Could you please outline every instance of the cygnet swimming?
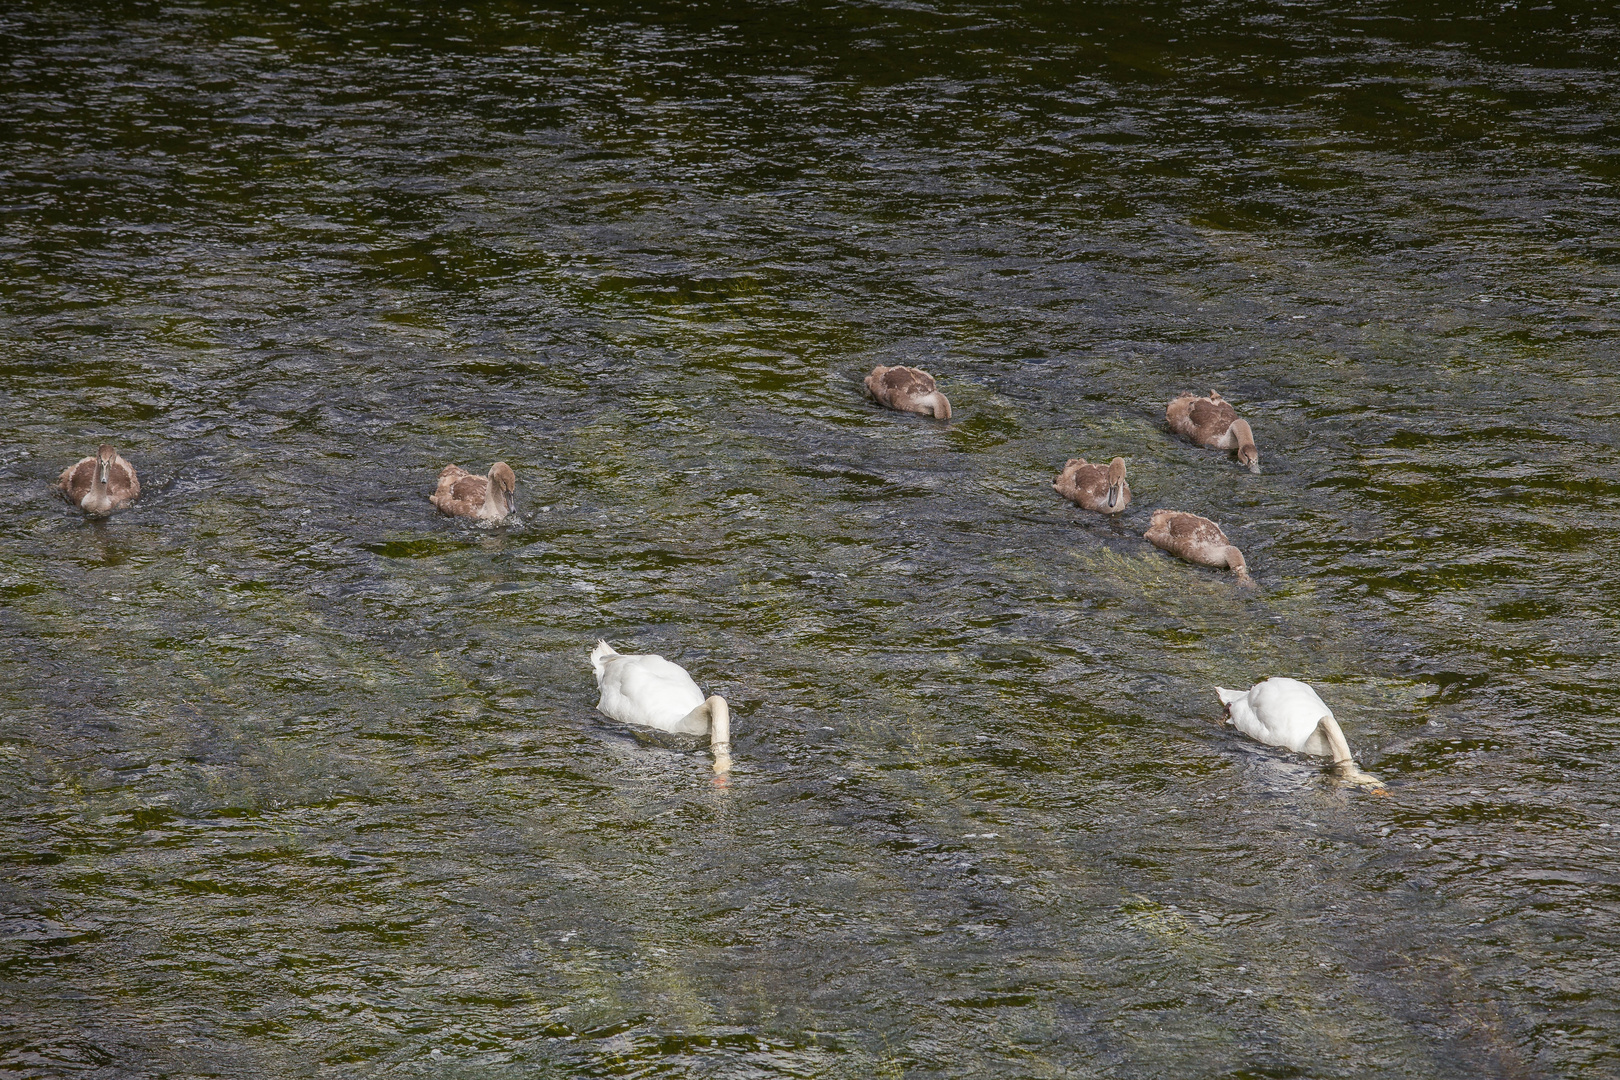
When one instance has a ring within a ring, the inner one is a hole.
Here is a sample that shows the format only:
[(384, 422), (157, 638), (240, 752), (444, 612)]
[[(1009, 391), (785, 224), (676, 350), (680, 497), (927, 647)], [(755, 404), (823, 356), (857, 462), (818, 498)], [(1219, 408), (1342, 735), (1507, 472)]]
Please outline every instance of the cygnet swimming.
[(1223, 449), (1236, 449), (1238, 460), (1249, 467), (1251, 472), (1260, 473), (1259, 456), (1250, 425), (1213, 389), (1209, 397), (1198, 397), (1190, 392), (1184, 393), (1168, 404), (1166, 415), (1168, 424), (1172, 431), (1205, 447)]
[(907, 366), (885, 366), (879, 365), (863, 380), (867, 393), (879, 403), (891, 409), (919, 414), (947, 421), (951, 416), (951, 407), (947, 396), (939, 391), (933, 377), (924, 370)]
[(644, 726), (671, 733), (709, 736), (715, 772), (724, 774), (731, 768), (729, 737), (729, 708), (724, 698), (718, 695), (705, 696), (685, 669), (656, 654), (619, 654), (604, 640), (600, 640), (590, 656), (601, 695), (597, 708), (601, 713), (621, 723)]
[(469, 517), (498, 522), (508, 516), (514, 507), (515, 475), (506, 462), (495, 462), (486, 477), (471, 474), (457, 465), (448, 465), (439, 474), (437, 491), (428, 498), (441, 512), (452, 516)]
[(134, 467), (110, 444), (101, 444), (96, 455), (84, 458), (62, 472), (56, 488), (64, 498), (92, 516), (105, 516), (129, 506), (139, 497), (141, 489)]
[(1059, 494), (1086, 509), (1112, 515), (1122, 512), (1131, 501), (1131, 491), (1126, 478), (1126, 466), (1123, 457), (1115, 457), (1108, 466), (1089, 463), (1083, 458), (1070, 459), (1052, 485)]
[(1244, 734), (1266, 744), (1285, 747), (1296, 752), (1331, 758), (1336, 769), (1345, 780), (1359, 785), (1382, 789), (1384, 784), (1357, 766), (1340, 727), (1329, 709), (1310, 685), (1289, 677), (1271, 677), (1243, 691), (1214, 688), (1225, 706), (1228, 722)]
[(1242, 584), (1252, 584), (1244, 557), (1239, 549), (1232, 545), (1218, 525), (1209, 519), (1189, 513), (1169, 510), (1157, 510), (1144, 537), (1153, 545), (1190, 562), (1219, 569), (1232, 569)]

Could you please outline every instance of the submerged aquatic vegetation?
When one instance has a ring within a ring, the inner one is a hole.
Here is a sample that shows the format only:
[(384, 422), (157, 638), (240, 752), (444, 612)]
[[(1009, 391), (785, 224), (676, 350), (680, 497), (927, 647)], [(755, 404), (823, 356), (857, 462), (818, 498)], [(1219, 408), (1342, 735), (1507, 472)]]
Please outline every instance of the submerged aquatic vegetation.
[[(0, 218), (0, 389), (7, 406), (0, 562), (0, 766), (7, 859), (5, 1064), (21, 1071), (239, 1075), (402, 1072), (869, 1076), (1604, 1075), (1615, 786), (1603, 727), (1616, 691), (1613, 580), (1602, 560), (1617, 531), (1609, 127), (1616, 24), (1603, 12), (1505, 9), (1486, 21), (1333, 9), (846, 6), (699, 10), (652, 5), (615, 14), (322, 6), (11, 10)], [(587, 654), (597, 638), (673, 658), (734, 704), (734, 775), (720, 788), (694, 746), (647, 745), (597, 715)], [(1313, 763), (1222, 731), (1213, 691), (1279, 673), (1311, 680), (1392, 797), (1358, 798)], [(105, 436), (141, 468), (143, 500), (109, 522), (86, 521), (49, 494), (59, 470)], [(1253, 422), (1267, 463), (1260, 477), (1163, 429), (1170, 397), (1215, 388)], [(1210, 516), (1248, 556), (1259, 590), (1150, 550), (1140, 536), (1156, 507)], [(439, 518), (425, 498), (446, 462), (516, 470), (519, 513), (494, 529)], [(1135, 501), (1117, 522), (1091, 520), (1051, 492), (1051, 475), (1072, 455), (1128, 458)], [(949, 424), (882, 412), (858, 392), (874, 363), (924, 366), (953, 401)]]

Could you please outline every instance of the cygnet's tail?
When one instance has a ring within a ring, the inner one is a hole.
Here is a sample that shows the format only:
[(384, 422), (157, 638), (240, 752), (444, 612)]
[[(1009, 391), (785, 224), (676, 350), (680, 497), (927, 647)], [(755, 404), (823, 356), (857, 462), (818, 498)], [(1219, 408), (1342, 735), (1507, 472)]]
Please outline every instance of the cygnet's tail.
[(1247, 697), (1247, 691), (1232, 691), (1216, 686), (1214, 689), (1224, 705), (1229, 706), (1237, 701)]
[(599, 639), (597, 646), (593, 650), (590, 657), (596, 679), (599, 685), (606, 669), (606, 665), (609, 660), (620, 655), (604, 640)]

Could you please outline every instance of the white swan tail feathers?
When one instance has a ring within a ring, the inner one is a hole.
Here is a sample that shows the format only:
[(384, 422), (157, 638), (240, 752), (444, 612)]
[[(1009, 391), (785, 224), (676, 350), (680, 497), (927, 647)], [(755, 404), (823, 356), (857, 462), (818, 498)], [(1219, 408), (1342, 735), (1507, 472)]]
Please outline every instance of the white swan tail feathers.
[(597, 646), (593, 649), (590, 658), (599, 687), (605, 671), (607, 661), (619, 655), (605, 640), (599, 639)]
[(1228, 721), (1242, 730), (1248, 730), (1258, 723), (1247, 691), (1232, 691), (1216, 686), (1215, 690), (1226, 708)]

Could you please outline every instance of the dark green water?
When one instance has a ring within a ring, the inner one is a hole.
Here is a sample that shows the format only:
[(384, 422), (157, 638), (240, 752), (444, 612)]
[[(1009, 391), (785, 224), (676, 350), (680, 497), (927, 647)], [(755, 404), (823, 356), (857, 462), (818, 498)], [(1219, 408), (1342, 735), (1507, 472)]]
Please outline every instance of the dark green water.
[[(0, 9), (0, 854), (0, 1064), (9, 1076), (1610, 1077), (1620, 1070), (1619, 778), (1620, 514), (1620, 18), (1603, 5), (1368, 3), (489, 5), (20, 3)], [(734, 703), (736, 772), (717, 788), (706, 755), (642, 745), (597, 715), (587, 653), (597, 637), (678, 660)], [(1317, 764), (1222, 732), (1214, 691), (1279, 673), (1313, 681), (1390, 797), (1345, 790)], [(1267, 470), (1258, 477), (1164, 432), (1165, 401), (1214, 386), (1252, 419)], [(88, 522), (49, 493), (58, 472), (109, 437), (142, 469), (144, 500), (107, 523)], [(1154, 552), (1138, 536), (1159, 506), (1208, 514), (1246, 551), (1259, 591)], [(521, 519), (492, 531), (438, 518), (425, 498), (441, 465), (517, 469)], [(1065, 458), (1127, 456), (1137, 499), (1118, 527), (1068, 507), (1048, 487)], [(950, 425), (875, 411), (857, 389), (874, 362), (927, 365), (957, 407)]]

